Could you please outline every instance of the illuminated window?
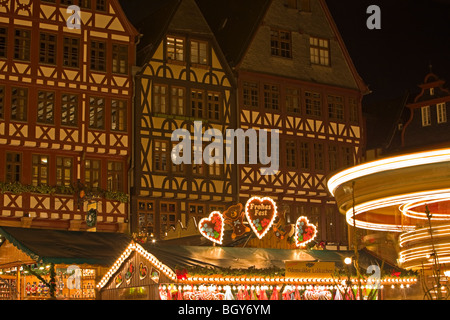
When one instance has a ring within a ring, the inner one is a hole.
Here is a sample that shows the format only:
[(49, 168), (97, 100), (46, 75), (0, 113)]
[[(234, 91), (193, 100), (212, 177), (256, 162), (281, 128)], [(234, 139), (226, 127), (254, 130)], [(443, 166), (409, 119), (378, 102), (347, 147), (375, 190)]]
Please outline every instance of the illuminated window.
[(191, 52), (191, 57), (190, 59), (193, 64), (207, 65), (209, 64), (208, 53), (208, 43), (206, 42), (193, 40), (192, 42), (191, 40), (191, 49), (190, 54)]
[(447, 121), (446, 108), (446, 104), (444, 103), (439, 103), (441, 104), (437, 104), (437, 122), (440, 123), (446, 123)]
[(430, 106), (425, 106), (421, 108), (422, 122), (422, 126), (430, 126), (431, 124), (431, 115)]
[(116, 131), (126, 131), (127, 127), (127, 101), (123, 100), (119, 100), (113, 99), (111, 103), (111, 130)]
[(153, 167), (154, 171), (167, 172), (169, 171), (169, 166), (168, 162), (169, 158), (169, 153), (170, 151), (168, 147), (168, 142), (164, 141), (156, 140), (154, 141), (153, 152)]
[(320, 38), (310, 37), (310, 53), (311, 63), (314, 64), (326, 66), (330, 66), (330, 55), (329, 40)]
[(85, 186), (89, 188), (96, 189), (101, 187), (101, 161), (99, 160), (86, 159), (85, 162)]
[(220, 120), (221, 109), (221, 104), (222, 102), (220, 93), (212, 92), (208, 92), (207, 95), (207, 118), (211, 120)]
[(142, 235), (146, 235), (153, 236), (154, 230), (154, 202), (148, 201), (139, 201), (138, 204), (139, 229), (139, 234)]
[(14, 87), (12, 88), (11, 107), (11, 120), (24, 121), (28, 120), (27, 119), (27, 115), (28, 95), (28, 89), (24, 88), (20, 88)]
[(33, 155), (32, 158), (32, 186), (46, 185), (48, 184), (49, 174), (48, 176), (49, 170), (49, 156), (45, 155)]
[(185, 89), (181, 87), (171, 87), (170, 92), (170, 106), (171, 114), (174, 115), (185, 115)]
[(185, 60), (184, 55), (185, 57), (185, 42), (183, 38), (176, 37), (172, 36), (167, 36), (166, 41), (166, 46), (167, 58), (170, 62), (170, 60), (175, 61), (183, 61)]
[(192, 117), (201, 119), (205, 116), (204, 103), (205, 105), (204, 96), (204, 91), (200, 90), (191, 90), (191, 115)]
[(64, 157), (57, 157), (56, 160), (56, 185), (59, 186), (71, 186), (72, 182), (73, 168), (73, 160), (72, 158)]

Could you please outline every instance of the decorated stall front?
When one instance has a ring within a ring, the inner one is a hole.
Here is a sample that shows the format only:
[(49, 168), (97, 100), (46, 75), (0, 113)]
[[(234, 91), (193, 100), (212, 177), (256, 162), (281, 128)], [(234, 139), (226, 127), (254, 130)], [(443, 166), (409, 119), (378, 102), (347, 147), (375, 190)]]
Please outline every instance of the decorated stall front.
[(9, 300), (79, 299), (84, 300), (98, 299), (96, 284), (128, 245), (132, 239), (126, 235), (114, 233), (77, 232), (73, 231), (15, 228), (9, 227), (0, 227), (0, 300)]

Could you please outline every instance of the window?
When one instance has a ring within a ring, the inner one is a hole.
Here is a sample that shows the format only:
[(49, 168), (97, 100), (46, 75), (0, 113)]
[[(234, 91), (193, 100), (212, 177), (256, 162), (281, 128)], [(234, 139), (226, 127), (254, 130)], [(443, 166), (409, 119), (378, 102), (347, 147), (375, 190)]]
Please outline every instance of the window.
[(168, 163), (169, 157), (169, 151), (170, 151), (168, 147), (169, 146), (168, 142), (164, 141), (156, 140), (155, 142), (154, 140), (153, 153), (153, 167), (154, 171), (167, 172), (169, 171)]
[(208, 165), (209, 167), (209, 175), (210, 177), (214, 177), (218, 178), (222, 177), (222, 170), (223, 164), (219, 164), (214, 162), (214, 163)]
[(273, 30), (271, 30), (271, 54), (274, 56), (278, 56), (288, 58), (292, 58), (291, 39), (291, 33), (287, 31)]
[(72, 94), (67, 94), (63, 93), (61, 99), (61, 124), (67, 126), (77, 126), (78, 112), (78, 95)]
[(190, 204), (189, 207), (189, 219), (194, 218), (196, 219), (197, 223), (204, 217), (206, 216), (205, 206), (204, 205)]
[(421, 108), (422, 122), (422, 126), (430, 126), (431, 124), (431, 115), (430, 106), (425, 106)]
[(331, 145), (329, 146), (328, 147), (328, 155), (329, 171), (332, 172), (338, 169), (338, 151), (336, 146)]
[(199, 41), (193, 41), (195, 40), (191, 41), (191, 50), (190, 55), (191, 53), (191, 57), (190, 59), (192, 64), (208, 65), (209, 64), (208, 53), (208, 44), (207, 42)]
[(89, 128), (96, 129), (104, 129), (105, 104), (105, 102), (104, 98), (95, 97), (91, 97), (90, 100), (89, 122)]
[(207, 118), (211, 120), (220, 120), (221, 109), (221, 97), (220, 93), (210, 92), (208, 92), (207, 97)]
[(287, 141), (286, 144), (286, 165), (288, 168), (295, 169), (297, 168), (297, 153), (296, 142), (294, 141)]
[(185, 89), (180, 87), (171, 87), (170, 91), (171, 107), (170, 107), (172, 115), (185, 115)]
[(139, 229), (139, 235), (144, 235), (153, 236), (154, 230), (154, 203), (149, 201), (139, 201), (138, 204)]
[(101, 161), (99, 160), (86, 159), (85, 162), (85, 186), (88, 188), (93, 189), (97, 189), (101, 187)]
[[(184, 173), (184, 164), (181, 164), (177, 165), (174, 163), (174, 159), (176, 159), (176, 157), (171, 157), (172, 161), (172, 163), (171, 167), (173, 172), (176, 173)], [(176, 142), (172, 142), (172, 145), (171, 150), (174, 150), (178, 143)], [(179, 156), (182, 157), (183, 157), (183, 153), (184, 151), (182, 147), (180, 151), (179, 149)]]
[(79, 39), (75, 38), (68, 37), (64, 37), (63, 54), (63, 64), (65, 67), (78, 68), (79, 66), (79, 51), (80, 53), (79, 44)]
[(128, 47), (125, 45), (121, 45), (113, 44), (112, 49), (112, 64), (113, 62), (112, 71), (114, 73), (123, 74), (127, 74), (128, 72)]
[(301, 142), (300, 145), (300, 168), (303, 169), (309, 169), (310, 167), (310, 153), (309, 144), (306, 142)]
[(167, 111), (168, 95), (168, 89), (167, 85), (155, 84), (153, 88), (153, 111), (156, 113), (164, 113), (164, 115)]
[(117, 100), (113, 99), (111, 103), (111, 130), (116, 131), (126, 131), (127, 127), (127, 101), (121, 100)]
[(91, 49), (90, 66), (91, 70), (100, 71), (106, 71), (106, 42), (98, 41), (91, 41)]
[(39, 62), (42, 63), (54, 65), (56, 64), (57, 39), (57, 36), (53, 34), (40, 33), (40, 43), (39, 58)]
[(306, 114), (308, 115), (317, 116), (321, 116), (322, 112), (322, 108), (321, 95), (320, 93), (310, 92), (305, 92), (305, 96)]
[(107, 0), (96, 0), (96, 10), (101, 11), (106, 11), (107, 5)]
[(203, 148), (200, 146), (200, 147), (195, 144), (194, 144), (192, 152), (192, 161), (191, 159), (192, 167), (192, 173), (195, 175), (203, 175), (205, 171), (204, 169), (204, 165), (203, 158), (201, 158), (201, 162), (198, 164), (195, 163), (194, 158), (195, 160), (195, 155), (198, 153), (202, 155), (202, 150), (199, 148)]
[(30, 52), (31, 36), (31, 32), (30, 30), (26, 30), (17, 29), (15, 30), (14, 45), (14, 59), (26, 61), (30, 61)]
[(54, 122), (54, 116), (55, 96), (55, 92), (39, 91), (38, 94), (38, 103), (37, 118), (37, 122), (43, 124), (53, 124)]
[(27, 119), (27, 114), (28, 94), (28, 90), (25, 88), (21, 88), (14, 87), (12, 88), (11, 107), (11, 120), (24, 121), (28, 120)]
[(160, 204), (160, 227), (161, 233), (167, 232), (171, 227), (175, 227), (176, 221), (176, 204), (174, 203), (162, 202)]
[(3, 27), (1, 27), (0, 30), (0, 58), (6, 58), (7, 56), (7, 28)]
[(311, 63), (314, 64), (326, 66), (330, 66), (330, 55), (329, 40), (312, 37), (310, 39), (310, 53)]
[(352, 148), (350, 147), (342, 147), (343, 165), (346, 166), (353, 166), (354, 162), (353, 159), (353, 155)]
[(250, 82), (244, 82), (243, 85), (243, 101), (244, 107), (258, 107), (259, 89), (258, 83)]
[(300, 93), (298, 89), (288, 88), (286, 90), (286, 109), (288, 112), (295, 113), (300, 113)]
[(73, 168), (73, 162), (72, 158), (64, 157), (57, 157), (56, 160), (56, 185), (59, 186), (71, 186), (72, 182)]
[(33, 155), (32, 158), (32, 186), (46, 185), (48, 184), (49, 160), (49, 156), (45, 155)]
[(327, 241), (335, 241), (337, 240), (336, 236), (337, 218), (337, 214), (335, 208), (331, 206), (326, 206), (326, 237)]
[(314, 143), (314, 156), (315, 170), (324, 170), (324, 155), (323, 144), (319, 143)]
[(22, 155), (19, 153), (6, 152), (6, 167), (5, 174), (6, 174), (5, 178), (6, 182), (14, 183), (15, 182), (19, 182), (21, 181), (22, 163)]
[(91, 9), (91, 0), (79, 0), (79, 5), (81, 8), (90, 9)]
[(177, 61), (184, 61), (184, 40), (185, 39), (176, 37), (170, 36), (169, 35), (166, 39), (167, 50), (167, 54), (166, 56), (168, 60)]
[(204, 109), (204, 92), (201, 90), (191, 90), (191, 116), (197, 118), (203, 118), (205, 110)]
[(328, 115), (330, 119), (339, 120), (343, 120), (344, 118), (344, 102), (342, 97), (338, 96), (333, 96), (329, 95), (328, 98)]
[(5, 101), (5, 86), (0, 86), (0, 119), (4, 119)]
[(358, 107), (356, 99), (352, 98), (349, 98), (348, 102), (349, 110), (349, 120), (352, 122), (358, 122), (359, 118), (358, 111)]
[(439, 124), (442, 123), (446, 123), (447, 121), (446, 108), (446, 104), (444, 103), (439, 103), (441, 104), (437, 104), (437, 121)]
[(278, 86), (274, 85), (265, 84), (264, 87), (264, 105), (266, 109), (278, 110), (279, 108), (279, 90)]
[(124, 167), (122, 162), (112, 161), (108, 161), (107, 180), (107, 185), (108, 191), (123, 191), (124, 187)]

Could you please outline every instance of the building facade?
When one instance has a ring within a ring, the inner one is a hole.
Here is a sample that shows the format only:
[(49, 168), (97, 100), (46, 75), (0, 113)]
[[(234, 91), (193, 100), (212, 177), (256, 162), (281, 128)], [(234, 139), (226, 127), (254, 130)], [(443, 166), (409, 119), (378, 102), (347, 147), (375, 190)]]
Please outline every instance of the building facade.
[[(0, 169), (1, 192), (0, 201), (0, 225), (24, 227), (79, 230), (88, 229), (111, 232), (126, 231), (129, 211), (127, 202), (129, 161), (131, 150), (133, 79), (130, 71), (135, 59), (135, 43), (137, 32), (129, 23), (117, 0), (90, 0), (86, 1), (44, 0), (10, 1), (0, 3)], [(67, 23), (73, 17), (81, 17), (79, 28)], [(85, 224), (90, 209), (97, 210), (90, 215), (92, 224)], [(77, 5), (81, 12), (69, 10), (68, 5)]]
[[(358, 75), (324, 1), (319, 0), (301, 1), (273, 0), (259, 6), (265, 9), (251, 15), (252, 23), (235, 25), (239, 11), (248, 12), (247, 8), (226, 2), (228, 10), (223, 16), (211, 15), (209, 22), (216, 25), (216, 31), (237, 77), (238, 93), (239, 127), (244, 128), (278, 130), (280, 135), (279, 148), (280, 157), (279, 170), (276, 174), (261, 175), (260, 169), (265, 166), (258, 164), (239, 166), (239, 197), (242, 204), (252, 196), (268, 196), (273, 198), (285, 213), (287, 222), (294, 223), (299, 216), (306, 216), (319, 227), (318, 239), (336, 243), (347, 243), (347, 224), (338, 211), (334, 200), (327, 191), (326, 182), (331, 173), (359, 162), (363, 152), (364, 138), (361, 102), (367, 88)], [(247, 38), (242, 41), (246, 46), (239, 51), (234, 48), (233, 37), (238, 41), (242, 32), (247, 32)], [(214, 7), (201, 0), (206, 12), (213, 13)], [(244, 6), (256, 5), (249, 2)]]
[[(179, 149), (179, 155), (192, 154), (183, 164), (175, 164), (171, 152), (181, 141), (178, 136), (172, 137), (175, 131), (182, 129), (193, 137), (196, 129), (203, 135), (209, 129), (217, 130), (224, 138), (226, 129), (236, 127), (235, 87), (233, 76), (211, 30), (194, 0), (152, 2), (145, 5), (150, 15), (138, 27), (143, 36), (138, 52), (140, 58), (139, 69), (136, 77), (135, 170), (133, 191), (133, 209), (134, 214), (133, 229), (140, 236), (158, 239), (164, 238), (167, 231), (179, 221), (185, 226), (193, 217), (197, 221), (214, 210), (223, 211), (237, 200), (237, 176), (236, 167), (226, 163), (207, 163), (201, 158), (199, 163), (193, 158), (197, 152), (205, 153), (212, 140), (206, 138), (198, 144), (191, 143), (187, 146)], [(195, 128), (195, 123), (201, 125)]]

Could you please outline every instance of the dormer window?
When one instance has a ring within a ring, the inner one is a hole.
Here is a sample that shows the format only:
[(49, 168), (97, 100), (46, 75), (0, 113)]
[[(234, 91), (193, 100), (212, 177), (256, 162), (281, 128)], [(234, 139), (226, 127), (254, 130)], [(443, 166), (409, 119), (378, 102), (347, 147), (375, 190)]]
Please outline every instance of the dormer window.
[(437, 121), (439, 124), (442, 123), (446, 123), (447, 121), (446, 108), (446, 104), (444, 103), (439, 103), (441, 104), (437, 104)]
[(167, 50), (166, 48), (167, 55), (166, 55), (168, 60), (177, 61), (184, 61), (185, 49), (185, 41), (183, 38), (171, 36), (167, 36), (166, 41)]
[(434, 88), (430, 88), (430, 95), (433, 96), (434, 96)]
[(430, 106), (425, 106), (421, 108), (422, 121), (422, 125), (423, 127), (432, 125), (431, 124), (431, 117)]

